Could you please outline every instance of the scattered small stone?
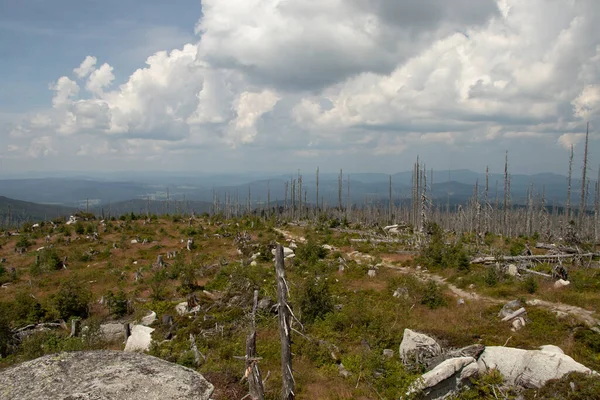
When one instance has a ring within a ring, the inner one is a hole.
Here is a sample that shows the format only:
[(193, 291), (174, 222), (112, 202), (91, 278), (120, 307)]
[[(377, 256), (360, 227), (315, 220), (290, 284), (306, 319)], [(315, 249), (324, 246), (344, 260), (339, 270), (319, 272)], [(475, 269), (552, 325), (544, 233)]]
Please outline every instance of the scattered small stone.
[(187, 302), (181, 302), (175, 306), (175, 309), (178, 315), (182, 316), (186, 314), (188, 311), (188, 306)]
[(352, 374), (352, 373), (346, 369), (342, 363), (341, 362), (338, 366), (340, 376), (345, 377), (343, 378), (348, 378), (353, 375)]
[(407, 288), (405, 287), (400, 287), (395, 290), (393, 294), (393, 297), (397, 298), (401, 298), (401, 297), (406, 299), (409, 297), (409, 293)]
[(513, 264), (509, 264), (507, 267), (507, 272), (506, 272), (509, 276), (513, 276), (514, 277), (519, 276), (519, 274), (517, 266)]
[(140, 324), (146, 326), (148, 326), (155, 322), (157, 319), (157, 315), (154, 311), (150, 311), (150, 313), (146, 316), (142, 318)]
[(570, 281), (561, 279), (558, 279), (554, 284), (554, 288), (555, 288), (559, 289), (570, 285)]

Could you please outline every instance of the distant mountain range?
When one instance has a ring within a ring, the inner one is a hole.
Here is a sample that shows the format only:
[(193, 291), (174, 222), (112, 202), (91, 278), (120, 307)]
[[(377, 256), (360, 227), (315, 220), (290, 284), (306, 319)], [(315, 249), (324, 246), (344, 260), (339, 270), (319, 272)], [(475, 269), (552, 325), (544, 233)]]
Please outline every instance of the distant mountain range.
[[(297, 173), (286, 175), (251, 174), (181, 175), (161, 173), (154, 176), (145, 175), (132, 179), (102, 179), (62, 178), (10, 179), (0, 180), (0, 210), (0, 217), (5, 218), (10, 207), (13, 217), (28, 215), (35, 220), (72, 213), (77, 209), (88, 209), (99, 214), (103, 211), (115, 215), (127, 212), (144, 212), (148, 206), (152, 213), (164, 213), (167, 208), (200, 212), (209, 211), (215, 195), (223, 205), (228, 195), (232, 203), (246, 204), (249, 195), (253, 206), (266, 203), (269, 192), (271, 201), (284, 201), (286, 181), (288, 184), (288, 200), (290, 195), (292, 179), (297, 179)], [(447, 171), (436, 171), (427, 174), (427, 184), (433, 194), (434, 201), (454, 204), (466, 202), (473, 194), (476, 181), (482, 195), (485, 185), (486, 175), (468, 170)], [(511, 174), (511, 196), (513, 205), (525, 204), (527, 191), (532, 185), (536, 196), (544, 190), (547, 204), (564, 204), (567, 191), (567, 177), (549, 172), (533, 175)], [(349, 177), (351, 202), (355, 204), (376, 203), (388, 203), (390, 175), (375, 173), (343, 174), (342, 199), (346, 203)], [(412, 171), (391, 174), (393, 202), (409, 201), (412, 191)], [(319, 200), (336, 206), (338, 197), (338, 173), (322, 173), (319, 177)], [(308, 202), (314, 204), (316, 200), (316, 173), (312, 171), (302, 175), (302, 188)], [(503, 174), (490, 174), (488, 178), (489, 188), (488, 196), (492, 201), (497, 195), (501, 202), (503, 197)], [(574, 178), (572, 200), (576, 205), (581, 182)], [(590, 182), (590, 189), (594, 188), (595, 182)]]
[(36, 221), (49, 220), (58, 217), (72, 214), (76, 209), (60, 205), (53, 205), (41, 204), (17, 200), (11, 199), (0, 195), (0, 226), (16, 225), (28, 221)]

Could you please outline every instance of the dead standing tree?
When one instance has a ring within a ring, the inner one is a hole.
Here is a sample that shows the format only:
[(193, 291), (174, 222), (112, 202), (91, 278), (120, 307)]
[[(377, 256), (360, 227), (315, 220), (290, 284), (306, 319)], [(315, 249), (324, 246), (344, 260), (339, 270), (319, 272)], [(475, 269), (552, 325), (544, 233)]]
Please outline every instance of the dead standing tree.
[(583, 237), (584, 232), (583, 229), (585, 220), (584, 219), (586, 212), (586, 198), (587, 170), (588, 150), (589, 128), (589, 122), (587, 123), (586, 132), (584, 150), (583, 168), (582, 175), (581, 199), (580, 203), (579, 212), (579, 225), (580, 233)]
[(245, 359), (246, 363), (245, 368), (245, 376), (248, 380), (249, 388), (249, 397), (253, 400), (264, 400), (264, 390), (262, 377), (258, 365), (258, 359), (256, 356), (256, 327), (255, 318), (258, 302), (258, 290), (254, 290), (253, 305), (251, 316), (251, 331), (248, 336), (246, 342), (246, 355)]
[(278, 243), (276, 250), (276, 260), (275, 264), (277, 284), (278, 308), (279, 327), (281, 344), (282, 389), (282, 400), (292, 400), (295, 398), (294, 387), (295, 383), (293, 378), (292, 371), (291, 336), (291, 312), (287, 300), (289, 289), (285, 277), (284, 258), (283, 247)]

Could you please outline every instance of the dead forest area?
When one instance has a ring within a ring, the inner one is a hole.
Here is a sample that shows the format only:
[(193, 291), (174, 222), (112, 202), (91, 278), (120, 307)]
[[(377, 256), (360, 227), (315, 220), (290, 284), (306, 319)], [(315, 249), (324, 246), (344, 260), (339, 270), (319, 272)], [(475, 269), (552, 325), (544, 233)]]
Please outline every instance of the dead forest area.
[(285, 199), (256, 206), (249, 195), (245, 205), (225, 194), (224, 203), (216, 193), (211, 213), (126, 214), (118, 217), (79, 212), (73, 216), (1, 230), (0, 244), (0, 370), (52, 353), (104, 349), (142, 352), (198, 371), (215, 387), (211, 399), (395, 399), (399, 398), (510, 399), (600, 399), (600, 314), (600, 220), (600, 185), (596, 182), (592, 207), (589, 182), (584, 169), (579, 208), (571, 205), (573, 151), (570, 152), (567, 203), (560, 207), (546, 204), (544, 190), (530, 188), (524, 205), (513, 204), (506, 156), (503, 195), (490, 196), (490, 182), (476, 183), (470, 202), (454, 207), (433, 197), (426, 167), (417, 161), (414, 168), (412, 199), (406, 203), (394, 201), (391, 178), (388, 203), (350, 204), (351, 181), (339, 173), (337, 204), (327, 204), (319, 196), (319, 172), (317, 168), (315, 203), (309, 203), (300, 173), (285, 183)]
[[(7, 231), (1, 236), (0, 304), (0, 367), (9, 366), (50, 353), (93, 349), (138, 350), (197, 370), (215, 386), (214, 399), (242, 399), (250, 392), (253, 398), (279, 399), (289, 379), (288, 398), (327, 399), (390, 399), (424, 395), (414, 388), (421, 375), (432, 367), (427, 358), (416, 355), (413, 363), (403, 347), (408, 332), (420, 332), (434, 338), (440, 349), (438, 357), (468, 346), (506, 346), (529, 350), (552, 344), (589, 369), (600, 370), (600, 328), (596, 311), (600, 305), (600, 274), (597, 247), (593, 239), (544, 243), (538, 234), (508, 237), (501, 234), (480, 234), (443, 229), (444, 222), (423, 221), (421, 230), (410, 224), (367, 223), (369, 210), (350, 222), (343, 209), (311, 218), (289, 220), (279, 215), (262, 216), (252, 214), (227, 218), (222, 214), (195, 216), (165, 216), (129, 215), (104, 221), (83, 213), (70, 219), (21, 226), (19, 232)], [(600, 390), (597, 379), (578, 373), (537, 386), (521, 388), (508, 384), (495, 371), (471, 377), (454, 398), (554, 398), (563, 390), (565, 398), (597, 398)], [(287, 327), (290, 378), (282, 374), (281, 326)], [(521, 314), (509, 319), (499, 316), (508, 303), (523, 305)], [(277, 281), (276, 257), (283, 266), (283, 283)], [(278, 284), (284, 286), (286, 308), (282, 308)], [(254, 347), (247, 344), (254, 331)], [(577, 229), (575, 220), (566, 229)], [(575, 381), (579, 391), (571, 390)]]

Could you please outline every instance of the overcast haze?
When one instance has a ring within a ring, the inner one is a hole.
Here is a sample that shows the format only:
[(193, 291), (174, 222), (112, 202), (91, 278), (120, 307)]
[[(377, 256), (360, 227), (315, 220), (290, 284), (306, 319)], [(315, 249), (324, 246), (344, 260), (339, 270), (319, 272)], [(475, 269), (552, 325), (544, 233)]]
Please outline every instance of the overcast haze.
[(429, 0), (425, 1), (391, 0), (107, 0), (102, 2), (75, 0), (0, 0), (0, 175), (24, 171), (196, 170), (206, 172), (314, 170), (317, 166), (326, 171), (396, 172), (410, 169), (418, 154), (432, 169), (502, 170), (505, 149), (509, 151), (511, 171), (522, 173), (567, 172), (569, 145), (574, 144), (579, 169), (586, 121), (590, 121), (590, 166), (598, 166), (600, 115), (600, 2), (596, 0)]

